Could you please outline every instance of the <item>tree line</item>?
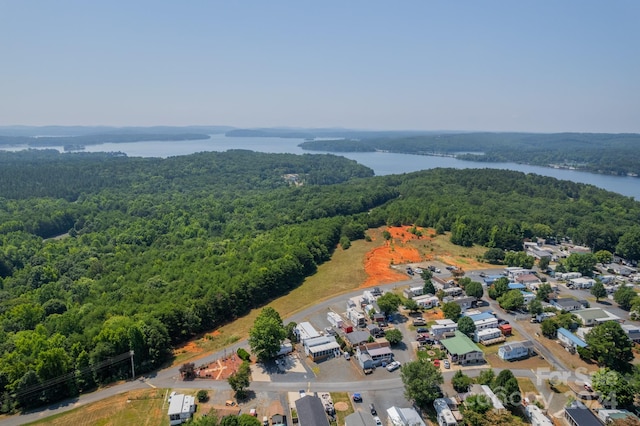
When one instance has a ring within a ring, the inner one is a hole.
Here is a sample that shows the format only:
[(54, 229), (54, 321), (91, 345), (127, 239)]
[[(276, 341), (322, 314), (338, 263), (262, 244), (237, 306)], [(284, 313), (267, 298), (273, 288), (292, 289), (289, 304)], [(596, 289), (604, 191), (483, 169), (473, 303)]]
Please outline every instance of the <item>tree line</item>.
[[(0, 409), (4, 412), (49, 402), (84, 391), (107, 381), (129, 377), (131, 367), (125, 362), (104, 368), (103, 362), (134, 349), (136, 373), (151, 371), (170, 359), (172, 346), (231, 321), (293, 289), (330, 257), (337, 244), (364, 238), (368, 228), (390, 225), (417, 224), (449, 233), (456, 244), (479, 244), (509, 250), (531, 236), (566, 235), (578, 238), (585, 222), (590, 224), (588, 237), (614, 248), (629, 230), (637, 229), (640, 206), (632, 200), (589, 186), (514, 172), (494, 170), (434, 170), (399, 176), (374, 177), (371, 170), (352, 161), (332, 155), (259, 154), (244, 150), (160, 159), (145, 159), (99, 154), (24, 153), (0, 155), (0, 379)], [(68, 379), (51, 387), (44, 386), (61, 375)], [(287, 174), (297, 174), (300, 185), (284, 179)]]

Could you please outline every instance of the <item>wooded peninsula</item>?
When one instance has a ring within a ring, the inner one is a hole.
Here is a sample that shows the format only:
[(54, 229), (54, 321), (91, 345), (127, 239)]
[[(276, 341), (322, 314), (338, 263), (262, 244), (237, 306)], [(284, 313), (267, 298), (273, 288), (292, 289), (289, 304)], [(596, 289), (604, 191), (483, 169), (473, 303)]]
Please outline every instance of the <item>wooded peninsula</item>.
[(331, 155), (264, 154), (240, 150), (166, 158), (133, 158), (109, 154), (62, 154), (52, 150), (0, 154), (0, 409), (2, 413), (58, 400), (130, 374), (128, 362), (106, 369), (104, 362), (134, 349), (136, 373), (152, 371), (170, 359), (172, 347), (204, 331), (210, 331), (293, 289), (330, 257), (337, 246), (347, 250), (351, 241), (365, 238), (368, 229), (385, 225), (411, 225), (434, 228), (437, 233), (450, 233), (453, 244), (521, 251), (523, 238), (568, 237), (595, 250), (608, 250), (636, 260), (640, 259), (640, 202), (592, 186), (506, 170), (436, 169), (411, 174), (376, 177), (370, 169), (342, 157)]
[(596, 173), (636, 176), (640, 175), (640, 156), (636, 155), (640, 140), (640, 134), (600, 134), (578, 133), (539, 134), (523, 133), (441, 133), (406, 136), (374, 137), (350, 138), (335, 140), (313, 140), (303, 142), (300, 146), (307, 150), (338, 152), (366, 152), (383, 151), (412, 154), (453, 156), (458, 159), (482, 162), (509, 162), (549, 167), (569, 168)]

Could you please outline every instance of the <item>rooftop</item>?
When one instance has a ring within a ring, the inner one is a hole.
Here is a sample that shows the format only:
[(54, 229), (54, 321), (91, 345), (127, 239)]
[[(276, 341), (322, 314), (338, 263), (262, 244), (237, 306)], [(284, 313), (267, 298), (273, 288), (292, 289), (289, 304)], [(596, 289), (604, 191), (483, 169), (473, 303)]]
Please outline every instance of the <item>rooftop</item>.
[(582, 347), (586, 347), (588, 345), (583, 340), (579, 338), (568, 330), (564, 328), (559, 328), (557, 331), (558, 334), (566, 337), (573, 343), (578, 346)]
[(441, 340), (441, 343), (446, 349), (449, 353), (457, 355), (462, 355), (473, 352), (481, 352), (481, 350), (474, 342), (461, 332), (456, 330), (455, 333), (455, 337), (450, 338)]

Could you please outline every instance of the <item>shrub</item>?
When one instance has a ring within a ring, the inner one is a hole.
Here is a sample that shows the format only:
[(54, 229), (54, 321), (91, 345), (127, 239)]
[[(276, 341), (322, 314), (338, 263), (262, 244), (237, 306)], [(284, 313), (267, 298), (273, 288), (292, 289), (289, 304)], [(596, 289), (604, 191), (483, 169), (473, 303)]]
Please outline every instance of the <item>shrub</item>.
[(250, 361), (250, 355), (246, 350), (242, 348), (238, 348), (237, 353), (241, 360), (248, 362)]

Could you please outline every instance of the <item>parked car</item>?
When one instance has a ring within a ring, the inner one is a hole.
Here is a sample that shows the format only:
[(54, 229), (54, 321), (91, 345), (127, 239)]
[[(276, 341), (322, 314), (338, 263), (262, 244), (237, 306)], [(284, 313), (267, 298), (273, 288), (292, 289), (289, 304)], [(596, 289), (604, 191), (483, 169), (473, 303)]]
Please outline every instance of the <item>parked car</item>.
[(449, 369), (450, 367), (450, 362), (448, 360), (444, 360), (443, 364), (445, 369)]
[(350, 354), (348, 352), (344, 352), (344, 354), (343, 354), (345, 359), (348, 360), (350, 360)]
[(415, 326), (422, 326), (426, 325), (426, 321), (422, 318), (416, 318), (418, 319), (414, 319), (412, 323)]
[(434, 366), (439, 367), (440, 365), (440, 361), (439, 359), (435, 359), (433, 362)]
[(369, 404), (369, 406), (371, 414), (372, 415), (377, 415), (377, 412), (375, 408), (373, 403)]
[(256, 408), (252, 408), (251, 410), (250, 408), (250, 413), (248, 413), (252, 416), (257, 417), (257, 412)]
[(416, 331), (418, 333), (428, 333), (429, 330), (427, 328), (421, 327), (419, 328), (417, 328)]
[(374, 419), (376, 426), (382, 426), (382, 424), (381, 420), (378, 416), (374, 416)]
[(414, 271), (417, 274), (422, 274), (423, 270), (420, 268), (415, 268)]
[(401, 363), (397, 361), (394, 361), (392, 362), (386, 366), (386, 369), (390, 372), (394, 371), (400, 367), (401, 365)]
[(305, 390), (299, 390), (299, 394), (300, 398), (302, 398), (306, 396), (306, 394)]
[(362, 402), (362, 398), (360, 393), (354, 393), (352, 397), (352, 400), (355, 402)]

